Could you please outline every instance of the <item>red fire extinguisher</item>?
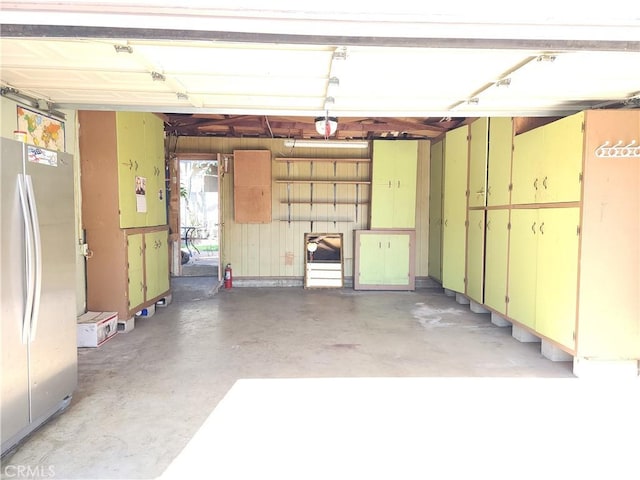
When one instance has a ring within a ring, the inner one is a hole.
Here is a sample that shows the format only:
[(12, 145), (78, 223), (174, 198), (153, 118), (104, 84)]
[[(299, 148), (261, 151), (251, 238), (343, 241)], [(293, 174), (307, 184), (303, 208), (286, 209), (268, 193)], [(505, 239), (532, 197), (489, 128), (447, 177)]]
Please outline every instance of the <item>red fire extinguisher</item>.
[(232, 280), (233, 282), (231, 264), (227, 264), (225, 268), (224, 275), (224, 285), (225, 289), (229, 289), (232, 288)]

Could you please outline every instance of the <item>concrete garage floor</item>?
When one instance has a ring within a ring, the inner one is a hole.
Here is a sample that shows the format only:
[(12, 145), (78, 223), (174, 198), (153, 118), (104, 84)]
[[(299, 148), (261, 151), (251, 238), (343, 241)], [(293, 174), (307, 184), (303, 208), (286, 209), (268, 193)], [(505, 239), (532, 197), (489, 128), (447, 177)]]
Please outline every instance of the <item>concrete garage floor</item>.
[(306, 290), (299, 288), (235, 288), (212, 294), (210, 278), (184, 277), (172, 279), (173, 304), (156, 310), (155, 316), (136, 320), (136, 329), (126, 334), (121, 333), (97, 349), (79, 349), (79, 386), (68, 410), (35, 433), (10, 457), (3, 459), (2, 477), (7, 479), (8, 465), (54, 470), (56, 479), (104, 479), (155, 478), (162, 474), (238, 379), (268, 378), (365, 377), (573, 377), (571, 362), (553, 362), (541, 356), (539, 344), (521, 343), (511, 337), (511, 328), (491, 325), (489, 315), (471, 313), (468, 305), (458, 305), (454, 298), (445, 296), (441, 289), (424, 289), (413, 292), (358, 292), (351, 290)]

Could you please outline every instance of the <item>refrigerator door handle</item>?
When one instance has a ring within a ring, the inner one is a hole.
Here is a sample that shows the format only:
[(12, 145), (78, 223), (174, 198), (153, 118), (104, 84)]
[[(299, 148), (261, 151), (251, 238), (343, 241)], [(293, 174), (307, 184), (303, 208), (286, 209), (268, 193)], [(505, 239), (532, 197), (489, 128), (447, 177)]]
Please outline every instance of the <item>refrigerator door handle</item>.
[(29, 331), (31, 323), (35, 286), (34, 278), (35, 274), (34, 255), (33, 235), (31, 217), (27, 196), (25, 175), (18, 173), (18, 188), (23, 219), (24, 223), (25, 245), (25, 259), (26, 297), (24, 301), (22, 328), (22, 343), (25, 344), (29, 342)]
[(30, 341), (34, 341), (36, 337), (42, 286), (42, 253), (41, 236), (39, 226), (39, 219), (36, 204), (36, 200), (31, 177), (30, 175), (26, 175), (26, 185), (27, 197), (29, 204), (29, 210), (31, 214), (31, 221), (33, 233), (35, 275), (34, 276), (34, 288), (33, 305), (31, 314), (30, 331)]

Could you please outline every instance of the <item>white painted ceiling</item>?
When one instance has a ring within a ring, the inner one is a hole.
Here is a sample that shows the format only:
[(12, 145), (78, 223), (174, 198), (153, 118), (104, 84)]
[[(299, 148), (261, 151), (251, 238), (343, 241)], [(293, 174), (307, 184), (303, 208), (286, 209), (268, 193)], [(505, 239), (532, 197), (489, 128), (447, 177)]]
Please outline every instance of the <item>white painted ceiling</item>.
[(53, 108), (94, 108), (127, 109), (171, 113), (201, 113), (237, 115), (314, 116), (328, 113), (341, 117), (412, 117), (559, 116), (590, 108), (637, 108), (640, 91), (640, 10), (635, 2), (607, 2), (594, 9), (569, 10), (545, 0), (510, 14), (483, 1), (484, 9), (468, 1), (466, 14), (454, 14), (445, 7), (422, 6), (370, 5), (377, 2), (345, 2), (330, 13), (317, 6), (283, 0), (277, 8), (246, 0), (224, 8), (224, 2), (186, 2), (181, 7), (162, 0), (151, 2), (2, 2), (1, 86), (46, 102)]

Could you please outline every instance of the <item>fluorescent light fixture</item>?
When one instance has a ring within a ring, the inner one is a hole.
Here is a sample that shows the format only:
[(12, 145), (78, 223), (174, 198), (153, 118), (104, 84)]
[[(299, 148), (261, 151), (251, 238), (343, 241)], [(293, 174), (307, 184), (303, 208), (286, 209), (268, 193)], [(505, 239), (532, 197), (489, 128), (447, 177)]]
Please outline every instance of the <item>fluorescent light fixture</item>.
[(297, 148), (343, 148), (364, 149), (369, 147), (369, 142), (367, 141), (334, 140), (306, 140), (288, 139), (284, 141), (284, 147)]

